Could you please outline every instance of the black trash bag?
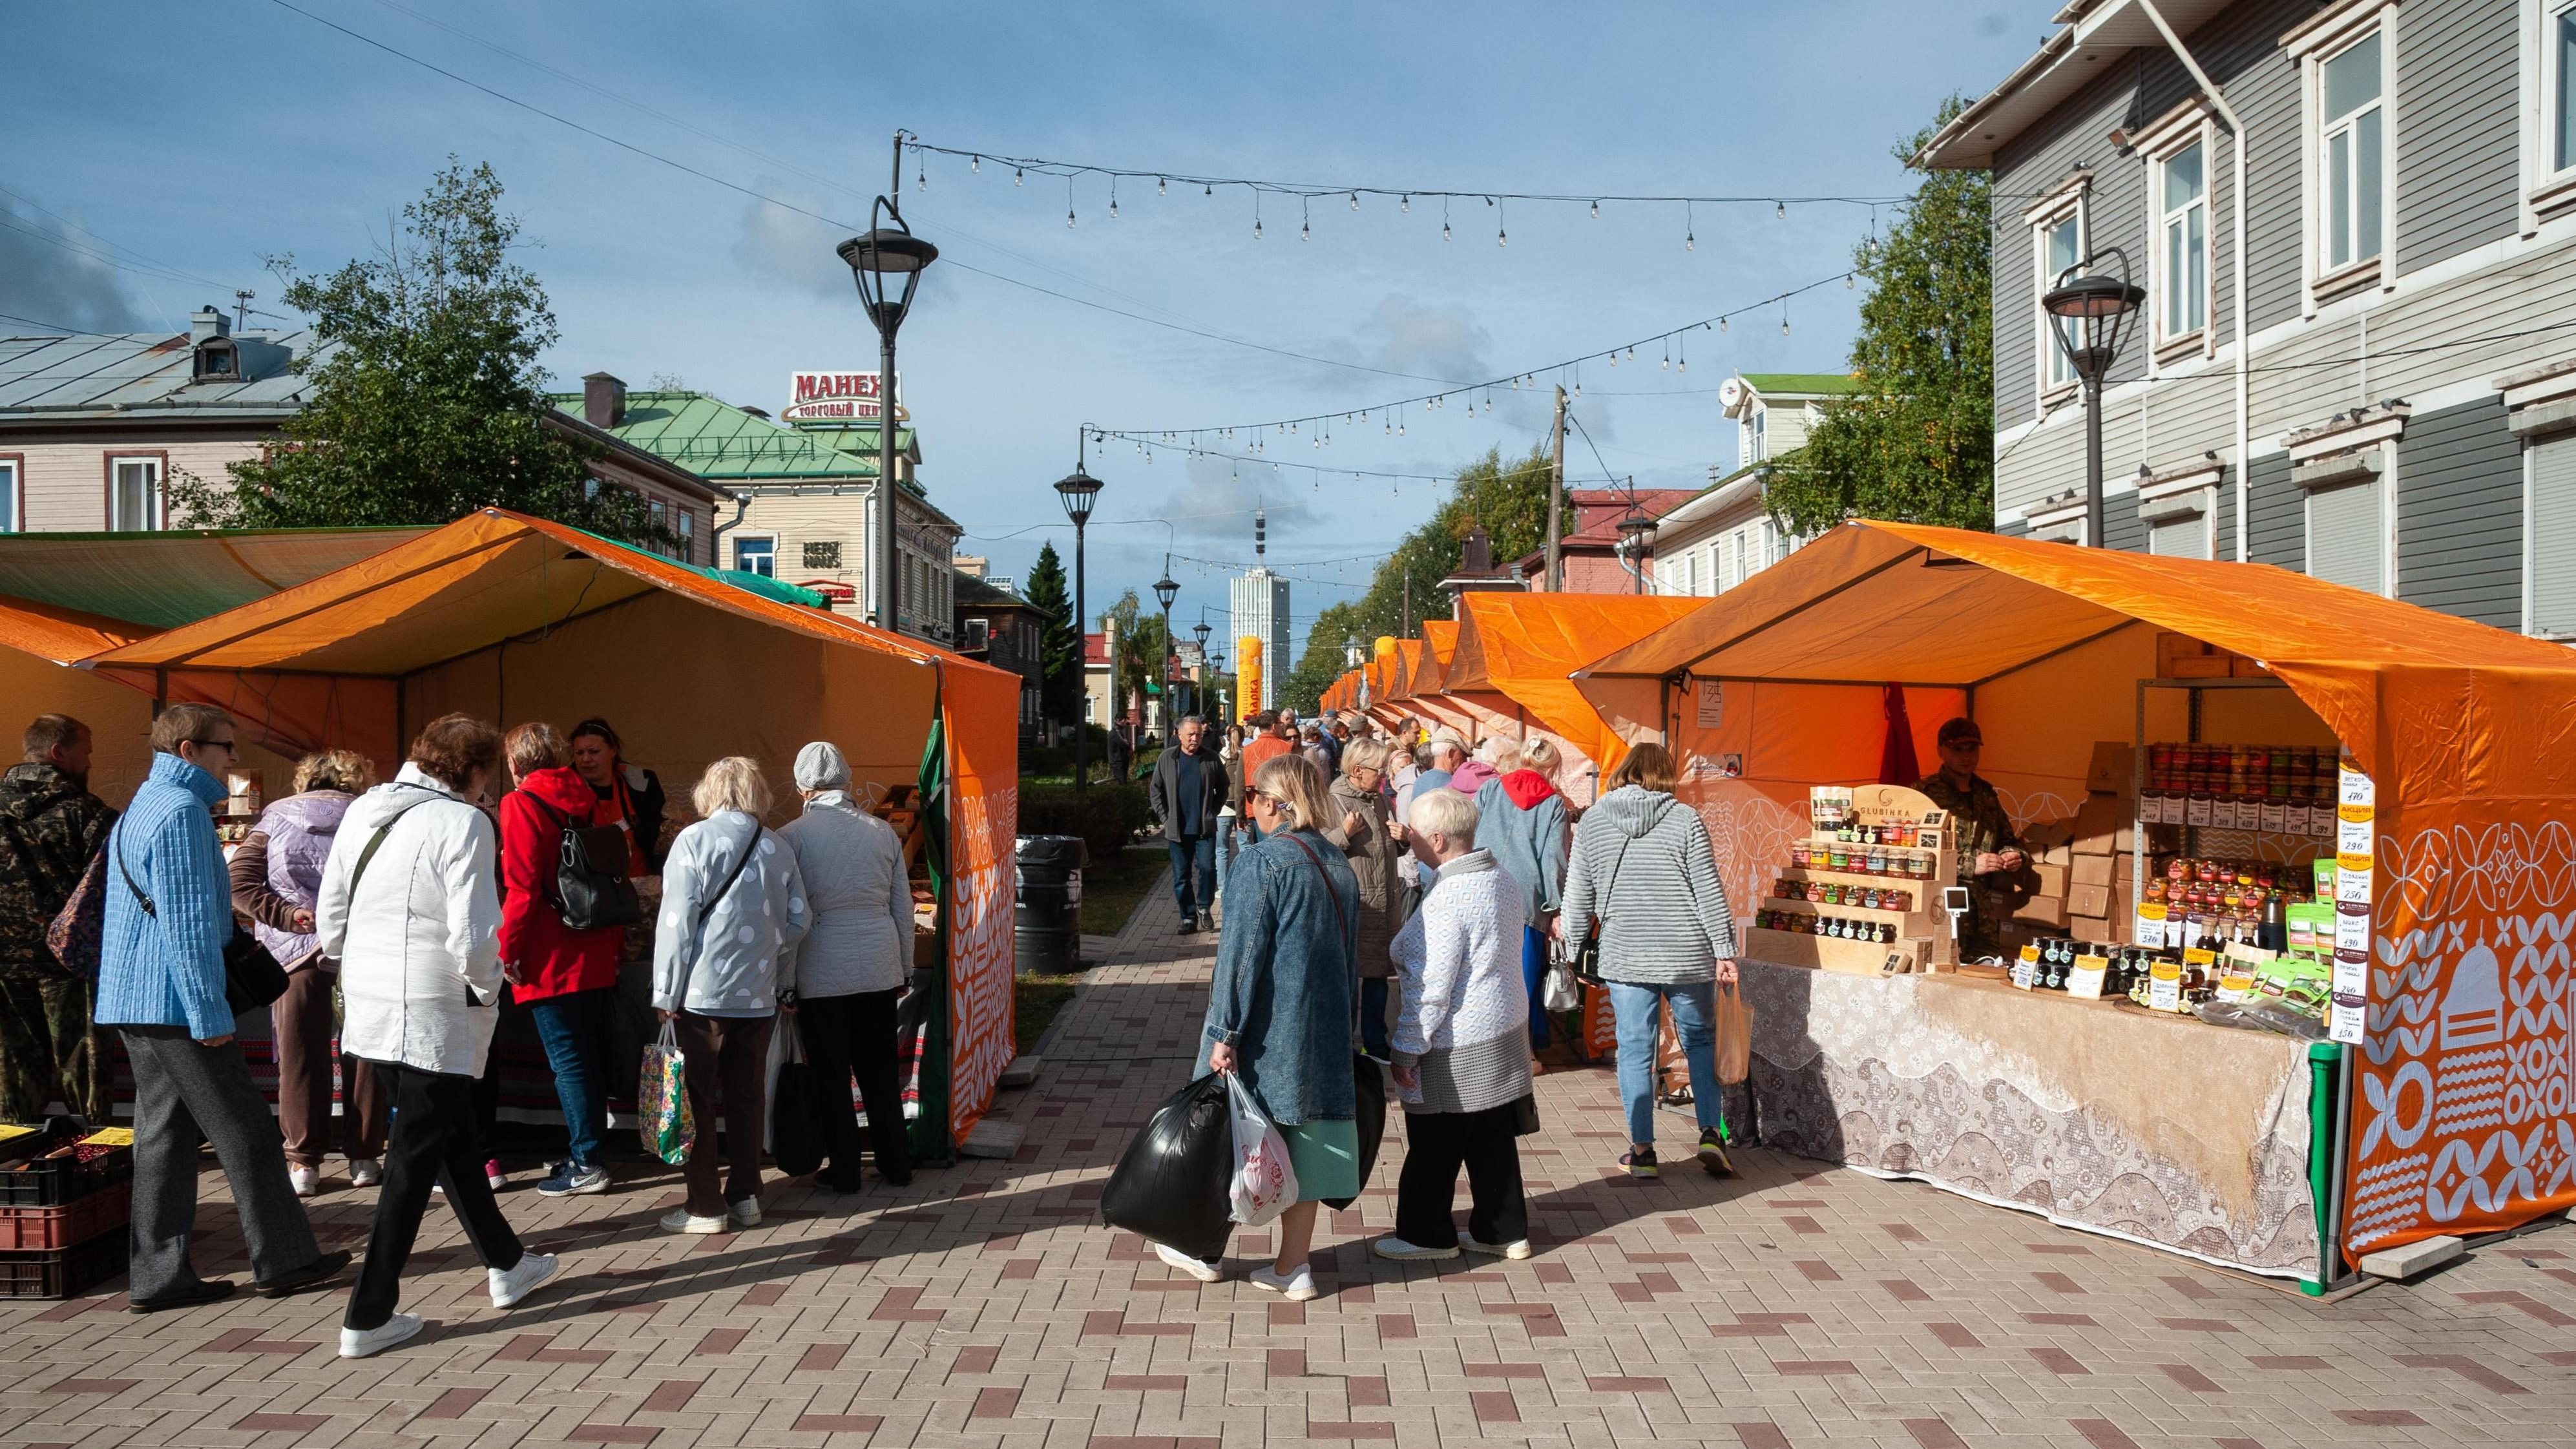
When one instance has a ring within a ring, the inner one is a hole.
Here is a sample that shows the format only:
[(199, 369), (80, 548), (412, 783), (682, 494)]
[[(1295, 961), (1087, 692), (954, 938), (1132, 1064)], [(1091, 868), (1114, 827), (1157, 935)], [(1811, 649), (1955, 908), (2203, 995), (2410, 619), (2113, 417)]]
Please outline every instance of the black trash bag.
[[(806, 1057), (796, 1016), (786, 1017), (786, 1055), (779, 1069), (771, 1098), (771, 1155), (779, 1171), (788, 1176), (804, 1176), (820, 1169), (825, 1155), (820, 1116), (825, 1093), (829, 1088)], [(851, 1087), (846, 1079), (838, 1085), (846, 1097)]]
[[(1365, 1192), (1383, 1142), (1387, 1112), (1385, 1069), (1364, 1053), (1353, 1053), (1359, 1186)], [(1358, 1200), (1354, 1198), (1324, 1199), (1326, 1205), (1337, 1211), (1346, 1210)]]
[(1103, 1189), (1099, 1210), (1108, 1224), (1206, 1261), (1220, 1257), (1231, 1233), (1229, 1186), (1233, 1171), (1233, 1147), (1227, 1087), (1222, 1075), (1211, 1073), (1194, 1080), (1163, 1102), (1127, 1146)]

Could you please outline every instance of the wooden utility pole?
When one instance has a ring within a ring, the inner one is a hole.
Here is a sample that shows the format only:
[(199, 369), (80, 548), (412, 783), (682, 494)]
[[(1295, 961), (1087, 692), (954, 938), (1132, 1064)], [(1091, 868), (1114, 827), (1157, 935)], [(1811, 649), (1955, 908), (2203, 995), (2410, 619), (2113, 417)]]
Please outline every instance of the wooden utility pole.
[(1565, 500), (1564, 477), (1565, 436), (1568, 398), (1564, 388), (1560, 383), (1555, 389), (1555, 404), (1551, 443), (1552, 457), (1548, 515), (1546, 525), (1544, 573), (1546, 592), (1563, 592), (1561, 548), (1561, 521)]

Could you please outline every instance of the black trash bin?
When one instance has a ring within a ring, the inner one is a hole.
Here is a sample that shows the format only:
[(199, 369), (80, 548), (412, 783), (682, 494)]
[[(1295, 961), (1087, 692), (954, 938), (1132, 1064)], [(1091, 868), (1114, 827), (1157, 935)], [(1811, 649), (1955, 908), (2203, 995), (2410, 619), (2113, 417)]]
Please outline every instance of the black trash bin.
[(1087, 862), (1087, 848), (1081, 836), (1025, 835), (1017, 839), (1017, 898), (1015, 910), (1015, 942), (1018, 971), (1062, 974), (1078, 968), (1080, 953), (1081, 870)]

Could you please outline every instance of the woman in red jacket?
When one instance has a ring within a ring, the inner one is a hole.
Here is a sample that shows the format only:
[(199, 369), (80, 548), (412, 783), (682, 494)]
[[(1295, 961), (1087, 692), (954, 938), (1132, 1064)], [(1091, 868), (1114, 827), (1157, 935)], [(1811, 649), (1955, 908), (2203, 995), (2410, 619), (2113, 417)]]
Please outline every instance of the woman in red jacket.
[(528, 1007), (546, 1051), (569, 1135), (568, 1160), (556, 1164), (536, 1189), (545, 1196), (601, 1193), (610, 1185), (601, 1145), (606, 1125), (607, 1044), (622, 946), (623, 927), (575, 930), (564, 924), (553, 898), (563, 830), (591, 826), (597, 797), (572, 767), (563, 741), (549, 725), (538, 723), (514, 727), (505, 738), (506, 755), (516, 786), (499, 804), (502, 901), (499, 953), (516, 1001)]

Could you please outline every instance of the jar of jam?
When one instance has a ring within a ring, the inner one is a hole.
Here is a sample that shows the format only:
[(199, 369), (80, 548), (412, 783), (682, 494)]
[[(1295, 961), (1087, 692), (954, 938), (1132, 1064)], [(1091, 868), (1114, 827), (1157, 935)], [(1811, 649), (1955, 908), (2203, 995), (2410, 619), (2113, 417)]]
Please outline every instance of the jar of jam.
[(1860, 868), (1871, 874), (1885, 874), (1887, 858), (1884, 845), (1874, 845), (1867, 854), (1865, 863)]
[(1828, 860), (1829, 868), (1836, 870), (1848, 870), (1850, 863), (1848, 846), (1839, 843), (1830, 850)]
[(1792, 843), (1790, 852), (1792, 865), (1801, 868), (1809, 866), (1812, 860), (1812, 848), (1807, 843)]

